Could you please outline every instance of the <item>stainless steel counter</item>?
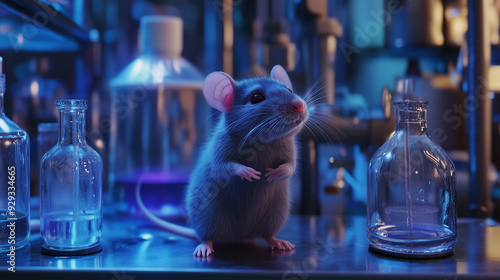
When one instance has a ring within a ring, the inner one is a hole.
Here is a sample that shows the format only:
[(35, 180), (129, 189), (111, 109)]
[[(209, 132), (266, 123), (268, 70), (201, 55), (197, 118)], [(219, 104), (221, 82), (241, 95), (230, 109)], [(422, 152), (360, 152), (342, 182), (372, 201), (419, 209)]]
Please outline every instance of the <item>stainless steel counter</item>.
[(451, 257), (441, 259), (421, 260), (409, 260), (386, 257), (369, 251), (366, 236), (365, 217), (335, 217), (337, 218), (292, 216), (278, 237), (288, 239), (296, 244), (295, 250), (290, 252), (271, 251), (261, 239), (253, 243), (237, 244), (215, 244), (215, 255), (207, 259), (193, 257), (192, 252), (197, 243), (192, 240), (181, 238), (157, 229), (145, 220), (113, 216), (105, 216), (102, 241), (104, 250), (96, 255), (77, 257), (51, 257), (40, 254), (42, 241), (39, 233), (33, 233), (30, 247), (18, 250), (16, 254), (16, 273), (7, 271), (6, 253), (0, 254), (0, 279), (86, 279), (127, 280), (160, 279), (331, 279), (445, 279), (500, 279), (500, 225), (490, 220), (468, 219), (459, 219), (458, 232), (459, 236), (455, 254)]

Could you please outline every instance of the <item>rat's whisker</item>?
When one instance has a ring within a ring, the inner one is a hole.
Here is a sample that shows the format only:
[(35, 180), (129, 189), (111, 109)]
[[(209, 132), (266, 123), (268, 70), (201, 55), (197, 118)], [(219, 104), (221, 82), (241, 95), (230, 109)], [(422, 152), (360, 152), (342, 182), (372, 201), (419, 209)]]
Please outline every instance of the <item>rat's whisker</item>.
[[(329, 135), (333, 135), (337, 141), (336, 141), (338, 145), (342, 142), (340, 137), (336, 135), (339, 134), (345, 139), (348, 137), (339, 129), (336, 126), (326, 122), (324, 117), (322, 116), (323, 117), (312, 116), (310, 120), (311, 121), (306, 124), (311, 126), (317, 129), (315, 130), (320, 133), (324, 138), (328, 140), (329, 143), (334, 144), (336, 143), (331, 139)], [(329, 118), (333, 120), (334, 117), (330, 115)]]
[(324, 93), (326, 88), (326, 85), (320, 80), (314, 84), (306, 93), (303, 97), (304, 100), (306, 100), (310, 98), (315, 98), (319, 96), (325, 98), (326, 101), (326, 96), (320, 93)]

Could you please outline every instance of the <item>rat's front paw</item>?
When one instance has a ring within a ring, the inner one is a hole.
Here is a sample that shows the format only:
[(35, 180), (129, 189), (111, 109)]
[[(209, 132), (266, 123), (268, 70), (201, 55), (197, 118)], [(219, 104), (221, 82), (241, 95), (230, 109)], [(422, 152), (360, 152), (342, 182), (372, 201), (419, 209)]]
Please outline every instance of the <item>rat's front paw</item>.
[(267, 172), (268, 171), (265, 175), (266, 178), (267, 176), (267, 182), (272, 182), (285, 179), (289, 177), (293, 174), (293, 168), (290, 164), (286, 163), (279, 166), (279, 167), (275, 169), (271, 168), (266, 168)]
[(233, 168), (234, 175), (240, 176), (241, 180), (245, 179), (251, 182), (252, 182), (252, 178), (258, 180), (261, 178), (257, 175), (261, 175), (261, 173), (257, 171), (250, 167), (239, 164), (235, 164), (235, 166)]
[(272, 250), (273, 250), (276, 248), (282, 250), (293, 250), (295, 246), (295, 245), (286, 240), (281, 240), (274, 237), (267, 237), (269, 238), (265, 238), (266, 242), (270, 245)]

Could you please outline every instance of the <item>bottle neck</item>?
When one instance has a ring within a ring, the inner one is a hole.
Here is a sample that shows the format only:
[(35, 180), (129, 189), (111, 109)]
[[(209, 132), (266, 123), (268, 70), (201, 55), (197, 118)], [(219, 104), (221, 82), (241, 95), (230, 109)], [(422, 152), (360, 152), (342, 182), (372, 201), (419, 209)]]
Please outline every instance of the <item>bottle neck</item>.
[(405, 109), (407, 110), (397, 110), (396, 131), (407, 130), (410, 135), (421, 135), (427, 133), (427, 127), (426, 110), (411, 110)]
[(85, 109), (77, 109), (65, 108), (59, 110), (59, 130), (58, 143), (61, 145), (86, 144), (85, 125)]
[(0, 93), (0, 117), (3, 117), (5, 115), (4, 106), (4, 94), (2, 93)]
[(146, 55), (160, 57), (166, 59), (176, 59), (181, 58), (181, 52), (174, 50), (151, 49), (150, 49), (144, 49), (146, 50), (142, 50), (141, 53), (142, 55)]

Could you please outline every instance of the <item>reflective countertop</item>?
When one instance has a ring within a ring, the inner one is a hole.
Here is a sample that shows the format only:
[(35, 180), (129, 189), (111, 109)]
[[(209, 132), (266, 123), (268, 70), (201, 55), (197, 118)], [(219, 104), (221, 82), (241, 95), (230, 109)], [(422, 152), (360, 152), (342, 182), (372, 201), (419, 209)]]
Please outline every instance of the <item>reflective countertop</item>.
[(29, 247), (16, 251), (16, 273), (7, 271), (6, 252), (0, 255), (0, 279), (87, 279), (126, 280), (159, 279), (307, 279), (423, 279), (482, 279), (500, 279), (500, 225), (491, 220), (467, 219), (459, 219), (458, 228), (458, 242), (454, 256), (439, 259), (419, 260), (398, 259), (377, 254), (369, 251), (366, 236), (366, 221), (364, 216), (331, 217), (291, 216), (285, 226), (277, 237), (287, 239), (296, 244), (295, 250), (286, 252), (270, 250), (263, 240), (258, 240), (252, 243), (215, 243), (215, 254), (209, 258), (196, 258), (191, 255), (198, 242), (170, 234), (157, 228), (146, 220), (115, 215), (107, 215), (104, 220), (102, 241), (103, 251), (94, 255), (75, 257), (57, 257), (45, 256), (40, 253), (42, 240), (39, 232), (33, 233)]

